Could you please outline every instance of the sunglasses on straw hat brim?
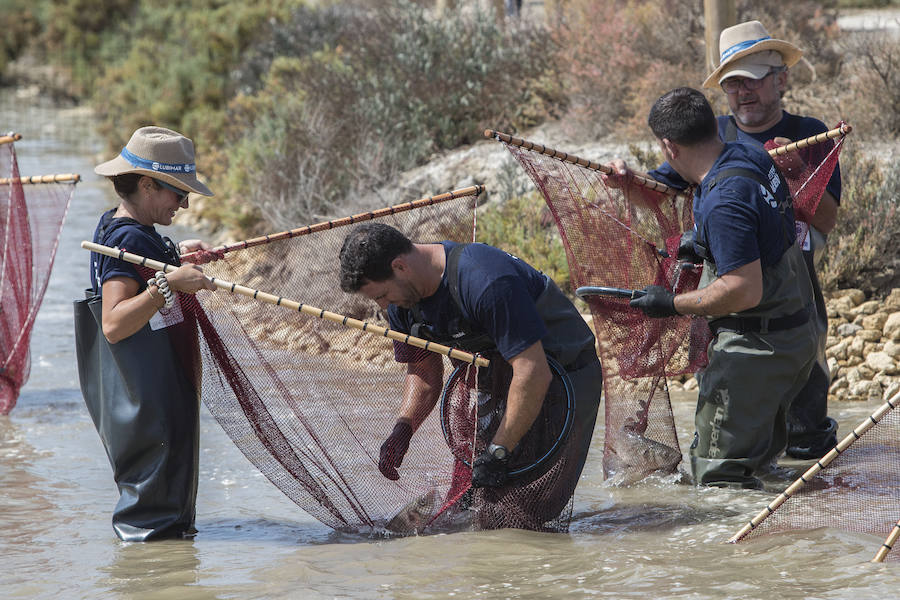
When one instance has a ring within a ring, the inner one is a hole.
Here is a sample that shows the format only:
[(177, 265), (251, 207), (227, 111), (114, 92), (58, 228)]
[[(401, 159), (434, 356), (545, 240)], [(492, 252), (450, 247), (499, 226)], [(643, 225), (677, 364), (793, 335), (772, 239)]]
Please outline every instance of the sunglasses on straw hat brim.
[(721, 80), (729, 76), (729, 69), (739, 60), (749, 55), (767, 51), (775, 51), (779, 53), (786, 67), (791, 67), (799, 61), (803, 53), (797, 46), (785, 41), (772, 38), (762, 24), (758, 21), (749, 21), (724, 29), (720, 36), (720, 64), (706, 79), (703, 84), (703, 88), (715, 88)]
[(214, 196), (213, 192), (204, 184), (197, 179), (193, 143), (190, 139), (174, 131), (159, 127), (143, 127), (134, 132), (129, 141), (118, 156), (95, 167), (95, 173), (108, 177), (130, 173), (142, 174), (167, 183), (181, 190), (207, 196)]

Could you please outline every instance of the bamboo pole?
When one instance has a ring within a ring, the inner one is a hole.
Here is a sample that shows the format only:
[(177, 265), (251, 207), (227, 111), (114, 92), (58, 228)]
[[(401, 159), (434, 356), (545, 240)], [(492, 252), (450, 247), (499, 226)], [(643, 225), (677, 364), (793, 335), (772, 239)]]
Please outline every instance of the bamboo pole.
[(858, 439), (867, 431), (881, 420), (885, 414), (896, 407), (896, 403), (900, 401), (900, 391), (888, 400), (856, 428), (836, 445), (833, 449), (820, 459), (764, 509), (752, 519), (736, 534), (728, 540), (729, 544), (737, 542), (754, 529), (788, 499), (793, 495), (818, 473), (822, 470)]
[[(613, 174), (613, 169), (611, 167), (564, 152), (559, 151), (521, 138), (517, 138), (498, 131), (487, 129), (484, 133), (485, 137), (490, 138), (550, 156), (557, 159), (607, 174)], [(772, 158), (828, 140), (852, 132), (852, 126), (842, 122), (839, 127), (768, 151)], [(647, 177), (633, 174), (634, 181), (640, 185), (656, 191), (676, 196), (680, 191)]]
[(900, 520), (895, 525), (885, 541), (874, 557), (871, 562), (879, 563), (884, 561), (885, 558), (892, 548), (893, 545), (900, 536)]
[[(508, 144), (520, 147), (589, 169), (601, 172), (608, 175), (614, 174), (612, 167), (588, 160), (566, 152), (562, 152), (521, 138), (517, 138), (508, 134), (489, 129), (484, 131), (485, 138), (493, 138)], [(671, 195), (677, 195), (679, 191), (655, 180), (638, 175), (633, 175), (634, 182), (649, 189)]]
[(837, 128), (782, 146), (773, 149), (768, 151), (772, 158), (796, 150), (820, 143), (824, 141), (848, 134), (852, 131), (852, 127), (848, 124), (842, 122)]
[(7, 185), (12, 182), (17, 181), (23, 185), (32, 184), (57, 183), (70, 182), (76, 183), (80, 181), (80, 174), (60, 174), (48, 175), (30, 176), (15, 178), (0, 178), (0, 185)]
[[(243, 249), (330, 229), (353, 224), (436, 204), (467, 196), (479, 196), (486, 188), (480, 184), (452, 191), (446, 193), (350, 216), (306, 226), (290, 230), (224, 245), (204, 252), (208, 253), (226, 253), (234, 250)], [(200, 252), (197, 251), (181, 255), (182, 260), (189, 261)]]
[(18, 133), (12, 132), (8, 133), (0, 136), (0, 145), (8, 143), (12, 143), (21, 139), (22, 135)]
[[(490, 361), (480, 356), (382, 327), (302, 303), (213, 277), (209, 280), (220, 289), (250, 297), (267, 303), (285, 307), (307, 315), (319, 318), (418, 347), (433, 352), (483, 367), (489, 366)], [(80, 247), (94, 252), (167, 273), (176, 269), (175, 266), (110, 247), (83, 241)]]

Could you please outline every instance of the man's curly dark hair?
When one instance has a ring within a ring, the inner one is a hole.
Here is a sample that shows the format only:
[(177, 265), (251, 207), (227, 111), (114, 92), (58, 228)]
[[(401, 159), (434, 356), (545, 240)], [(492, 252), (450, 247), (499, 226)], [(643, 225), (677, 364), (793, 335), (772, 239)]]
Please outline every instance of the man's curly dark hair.
[(346, 237), (340, 251), (340, 283), (342, 291), (353, 294), (369, 281), (376, 282), (384, 281), (394, 276), (391, 264), (395, 257), (413, 251), (413, 243), (403, 233), (392, 227), (381, 223), (369, 222), (356, 226)]

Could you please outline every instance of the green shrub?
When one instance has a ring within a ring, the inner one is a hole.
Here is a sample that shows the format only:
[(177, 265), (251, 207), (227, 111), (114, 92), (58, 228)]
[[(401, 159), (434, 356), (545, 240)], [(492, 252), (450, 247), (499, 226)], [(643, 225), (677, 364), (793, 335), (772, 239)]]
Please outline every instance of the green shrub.
[(552, 278), (567, 295), (574, 296), (564, 247), (554, 222), (540, 194), (536, 191), (525, 195), (512, 198), (498, 206), (490, 204), (483, 208), (479, 208), (477, 215), (478, 231), (478, 241), (498, 247), (522, 259)]
[(865, 157), (858, 151), (845, 151), (841, 155), (842, 179), (843, 185), (840, 210), (836, 227), (830, 234), (819, 272), (823, 289), (828, 290), (848, 288), (857, 288), (876, 296), (884, 295), (894, 287), (900, 286), (900, 265), (897, 260), (900, 241), (900, 164), (896, 160), (885, 162), (877, 157)]
[[(435, 19), (421, 6), (405, 0), (383, 0), (377, 3), (345, 2), (324, 8), (311, 22), (339, 28), (333, 32), (316, 31), (324, 46), (311, 51), (306, 33), (311, 9), (296, 10), (294, 17), (275, 28), (275, 42), (251, 49), (244, 70), (254, 73), (269, 65), (260, 87), (234, 99), (229, 108), (228, 193), (257, 205), (269, 226), (293, 226), (330, 213), (351, 194), (393, 181), (399, 172), (420, 164), (436, 151), (480, 140), (486, 127), (514, 130), (539, 122), (551, 112), (559, 99), (547, 94), (554, 67), (543, 42), (527, 25), (503, 25), (479, 12), (454, 12)], [(287, 35), (292, 28), (300, 34)]]

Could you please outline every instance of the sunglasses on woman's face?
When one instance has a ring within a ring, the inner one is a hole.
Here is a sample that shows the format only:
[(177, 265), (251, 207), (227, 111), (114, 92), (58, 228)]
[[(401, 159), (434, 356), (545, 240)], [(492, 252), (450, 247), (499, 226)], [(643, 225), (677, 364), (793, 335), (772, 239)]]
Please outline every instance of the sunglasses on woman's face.
[(184, 201), (188, 197), (189, 192), (180, 189), (165, 182), (161, 180), (154, 180), (158, 183), (163, 187), (175, 193), (179, 203)]

